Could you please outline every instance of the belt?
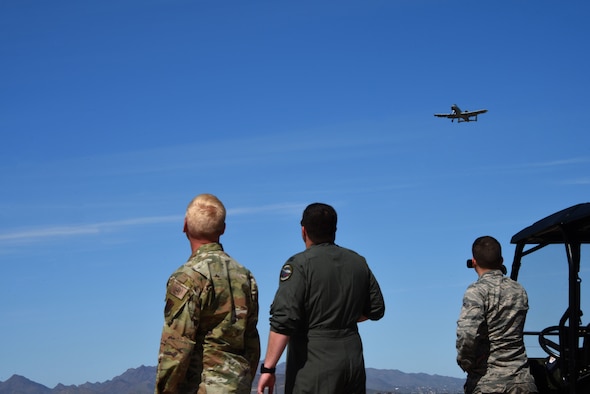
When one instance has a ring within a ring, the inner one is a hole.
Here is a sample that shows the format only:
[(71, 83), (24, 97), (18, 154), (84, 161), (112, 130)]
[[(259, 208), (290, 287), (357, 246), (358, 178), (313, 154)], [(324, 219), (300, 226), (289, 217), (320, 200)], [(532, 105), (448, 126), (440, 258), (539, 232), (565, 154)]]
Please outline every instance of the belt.
[(347, 337), (353, 335), (358, 335), (358, 327), (352, 328), (337, 329), (323, 328), (317, 328), (309, 329), (307, 333), (307, 338), (328, 338), (326, 337), (335, 338), (340, 338)]

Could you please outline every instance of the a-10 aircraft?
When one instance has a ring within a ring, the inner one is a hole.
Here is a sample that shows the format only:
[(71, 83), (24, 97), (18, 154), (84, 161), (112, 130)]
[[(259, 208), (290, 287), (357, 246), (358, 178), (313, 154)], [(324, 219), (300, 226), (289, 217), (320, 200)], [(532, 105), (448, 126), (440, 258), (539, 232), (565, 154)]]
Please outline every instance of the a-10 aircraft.
[(488, 109), (482, 109), (474, 111), (462, 111), (455, 103), (451, 107), (452, 112), (448, 114), (435, 114), (433, 116), (446, 118), (451, 119), (452, 123), (456, 118), (458, 121), (458, 123), (463, 122), (477, 121), (477, 116), (480, 114), (486, 113)]

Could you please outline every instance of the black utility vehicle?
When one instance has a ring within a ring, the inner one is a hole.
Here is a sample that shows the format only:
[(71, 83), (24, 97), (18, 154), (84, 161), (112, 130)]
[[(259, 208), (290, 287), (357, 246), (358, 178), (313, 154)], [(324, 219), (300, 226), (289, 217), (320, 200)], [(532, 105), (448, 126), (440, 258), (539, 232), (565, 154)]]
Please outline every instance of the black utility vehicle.
[[(590, 244), (590, 203), (583, 203), (565, 209), (548, 216), (515, 234), (510, 241), (516, 245), (511, 271), (511, 278), (517, 281), (523, 258), (549, 245), (559, 244), (564, 245), (568, 269), (568, 296), (567, 307), (561, 318), (555, 325), (547, 327), (539, 331), (525, 331), (525, 336), (537, 336), (540, 345), (547, 356), (538, 358), (530, 358), (531, 369), (540, 393), (561, 394), (590, 393), (590, 325), (582, 325), (580, 264), (583, 244)], [(590, 263), (587, 255), (584, 264)], [(523, 265), (527, 268), (535, 268)]]

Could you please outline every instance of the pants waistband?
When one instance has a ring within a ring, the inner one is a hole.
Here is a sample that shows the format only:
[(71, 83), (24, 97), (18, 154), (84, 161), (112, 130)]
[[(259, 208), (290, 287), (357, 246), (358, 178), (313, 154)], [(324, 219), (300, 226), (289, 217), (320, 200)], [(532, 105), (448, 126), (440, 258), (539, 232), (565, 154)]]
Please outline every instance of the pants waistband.
[(335, 329), (317, 328), (308, 330), (307, 335), (310, 338), (324, 338), (328, 337), (332, 338), (337, 337), (335, 338), (345, 337), (358, 334), (358, 329), (356, 328)]

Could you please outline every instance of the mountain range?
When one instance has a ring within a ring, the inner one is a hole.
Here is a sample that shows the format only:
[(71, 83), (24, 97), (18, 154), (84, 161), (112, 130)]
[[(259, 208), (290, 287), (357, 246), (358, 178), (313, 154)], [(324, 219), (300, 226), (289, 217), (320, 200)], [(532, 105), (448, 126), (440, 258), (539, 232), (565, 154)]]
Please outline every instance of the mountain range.
[[(86, 383), (79, 385), (68, 385), (58, 384), (52, 389), (19, 375), (14, 375), (4, 382), (0, 382), (0, 394), (154, 394), (156, 367), (150, 366), (141, 366), (129, 369), (119, 376), (101, 383)], [(463, 379), (420, 373), (405, 373), (398, 370), (387, 370), (367, 368), (367, 394), (448, 394), (463, 393)], [(277, 381), (275, 394), (284, 394), (284, 381), (285, 363), (277, 365)], [(254, 383), (252, 392), (256, 393), (257, 376)]]

